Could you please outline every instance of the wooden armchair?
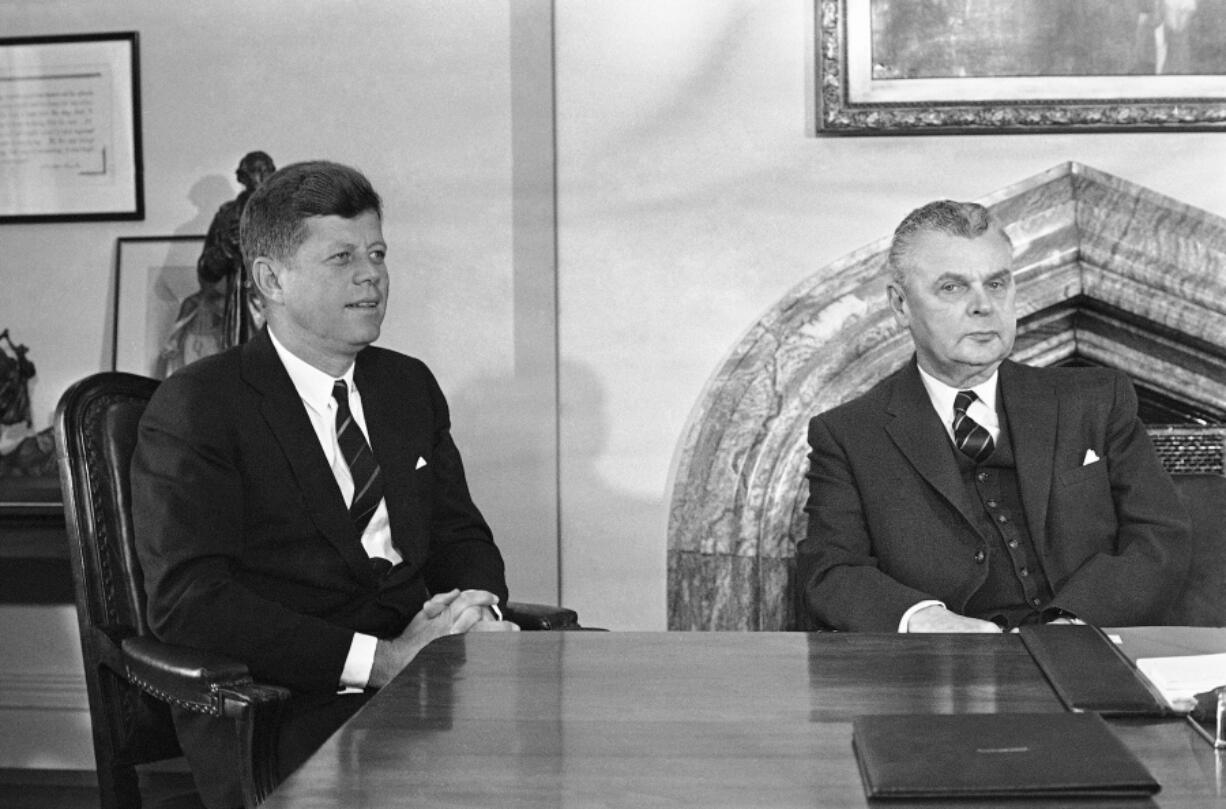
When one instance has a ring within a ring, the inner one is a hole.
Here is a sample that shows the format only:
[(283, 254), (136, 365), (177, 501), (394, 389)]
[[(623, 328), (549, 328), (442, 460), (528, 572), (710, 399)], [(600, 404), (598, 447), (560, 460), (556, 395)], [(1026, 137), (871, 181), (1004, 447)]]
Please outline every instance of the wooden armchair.
[[(151, 634), (145, 618), (146, 599), (132, 531), (129, 468), (140, 418), (158, 383), (154, 379), (110, 371), (85, 378), (65, 391), (55, 413), (54, 432), (63, 494), (102, 808), (107, 809), (140, 809), (141, 799), (136, 766), (181, 756), (168, 708), (171, 704), (231, 723), (239, 743), (235, 770), (241, 774), (245, 805), (254, 808), (276, 785), (276, 732), (282, 708), (290, 693), (286, 688), (253, 681), (244, 663), (220, 656), (162, 643)], [(576, 612), (564, 608), (514, 603), (506, 604), (505, 615), (525, 629), (579, 629)]]

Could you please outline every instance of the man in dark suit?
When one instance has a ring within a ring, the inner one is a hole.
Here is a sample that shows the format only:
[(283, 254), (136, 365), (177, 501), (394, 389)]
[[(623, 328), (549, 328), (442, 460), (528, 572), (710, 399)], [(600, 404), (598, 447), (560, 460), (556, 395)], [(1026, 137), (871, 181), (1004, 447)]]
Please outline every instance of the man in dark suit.
[[(371, 345), (379, 336), (389, 289), (379, 197), (360, 172), (334, 163), (314, 162), (291, 165), (273, 174), (249, 199), (241, 220), (242, 249), (266, 314), (268, 326), (244, 345), (189, 365), (162, 383), (144, 414), (132, 469), (133, 517), (153, 632), (168, 642), (223, 653), (246, 663), (255, 679), (289, 686), (293, 694), (278, 749), (282, 775), (293, 769), (363, 702), (370, 690), (384, 685), (432, 639), (446, 634), (516, 628), (500, 619), (496, 605), (507, 597), (502, 556), (469, 494), (459, 453), (450, 435), (447, 404), (433, 376), (421, 361)], [(241, 805), (228, 728), (209, 717), (177, 711), (176, 728), (207, 806)]]
[(889, 253), (888, 302), (896, 318), (912, 335), (917, 353), (907, 365), (858, 398), (810, 420), (809, 527), (797, 555), (806, 604), (817, 621), (837, 629), (874, 631), (997, 632), (1028, 623), (1082, 621), (1103, 626), (1152, 622), (1181, 583), (1189, 563), (1187, 518), (1138, 418), (1134, 388), (1122, 372), (1099, 368), (1032, 368), (1008, 361), (1016, 331), (1011, 243), (1000, 225), (978, 204), (939, 201), (913, 211), (896, 229)]

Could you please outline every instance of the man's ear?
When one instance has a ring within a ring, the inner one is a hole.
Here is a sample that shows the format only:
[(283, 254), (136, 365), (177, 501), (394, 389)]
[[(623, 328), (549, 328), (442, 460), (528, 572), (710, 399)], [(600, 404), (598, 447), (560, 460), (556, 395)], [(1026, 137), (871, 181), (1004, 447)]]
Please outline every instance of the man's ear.
[(280, 302), (283, 294), (282, 277), (285, 268), (281, 263), (266, 257), (258, 257), (252, 261), (251, 276), (252, 283), (265, 301)]
[(892, 280), (887, 282), (886, 291), (889, 307), (894, 316), (899, 323), (906, 326), (909, 321), (909, 317), (907, 311), (905, 291), (900, 284)]

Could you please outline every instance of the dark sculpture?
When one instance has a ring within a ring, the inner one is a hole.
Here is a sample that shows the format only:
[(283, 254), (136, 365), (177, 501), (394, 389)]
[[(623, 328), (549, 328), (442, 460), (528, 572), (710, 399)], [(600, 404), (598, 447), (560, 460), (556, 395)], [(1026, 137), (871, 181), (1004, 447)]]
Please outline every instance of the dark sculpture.
[(262, 151), (253, 151), (242, 157), (235, 175), (244, 188), (235, 199), (222, 204), (210, 224), (196, 270), (201, 289), (183, 301), (178, 316), (162, 350), (160, 372), (163, 377), (194, 360), (245, 341), (264, 324), (258, 300), (251, 291), (239, 244), (239, 221), (248, 197), (276, 170), (272, 158)]
[(15, 357), (11, 357), (0, 345), (0, 425), (7, 426), (24, 422), (28, 426), (32, 425), (28, 387), (28, 382), (36, 373), (34, 365), (27, 358), (28, 348), (24, 345), (14, 344), (10, 336), (9, 330), (5, 329), (0, 335), (0, 341), (5, 341)]
[[(0, 477), (36, 477), (56, 474), (54, 450), (50, 428), (38, 433), (31, 434), (32, 421), (28, 383), (35, 375), (35, 365), (27, 358), (28, 348), (12, 341), (9, 331), (5, 329), (0, 334), (0, 341), (5, 342), (14, 355), (10, 357), (4, 346), (0, 344)], [(4, 451), (11, 444), (11, 451)]]

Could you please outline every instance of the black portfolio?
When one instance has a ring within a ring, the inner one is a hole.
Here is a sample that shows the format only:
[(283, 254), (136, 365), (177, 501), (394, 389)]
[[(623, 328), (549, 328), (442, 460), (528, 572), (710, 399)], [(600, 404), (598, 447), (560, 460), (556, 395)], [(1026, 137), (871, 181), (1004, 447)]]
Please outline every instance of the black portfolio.
[(1074, 711), (1091, 711), (1110, 716), (1169, 716), (1173, 712), (1151, 688), (1132, 663), (1100, 629), (1089, 625), (1021, 626), (1020, 633), (1022, 641), (1066, 707)]
[(868, 798), (879, 799), (1034, 797), (1146, 797), (1160, 788), (1142, 763), (1120, 742), (1100, 716), (1093, 713), (1006, 714), (904, 714), (861, 716), (853, 721), (853, 744)]

